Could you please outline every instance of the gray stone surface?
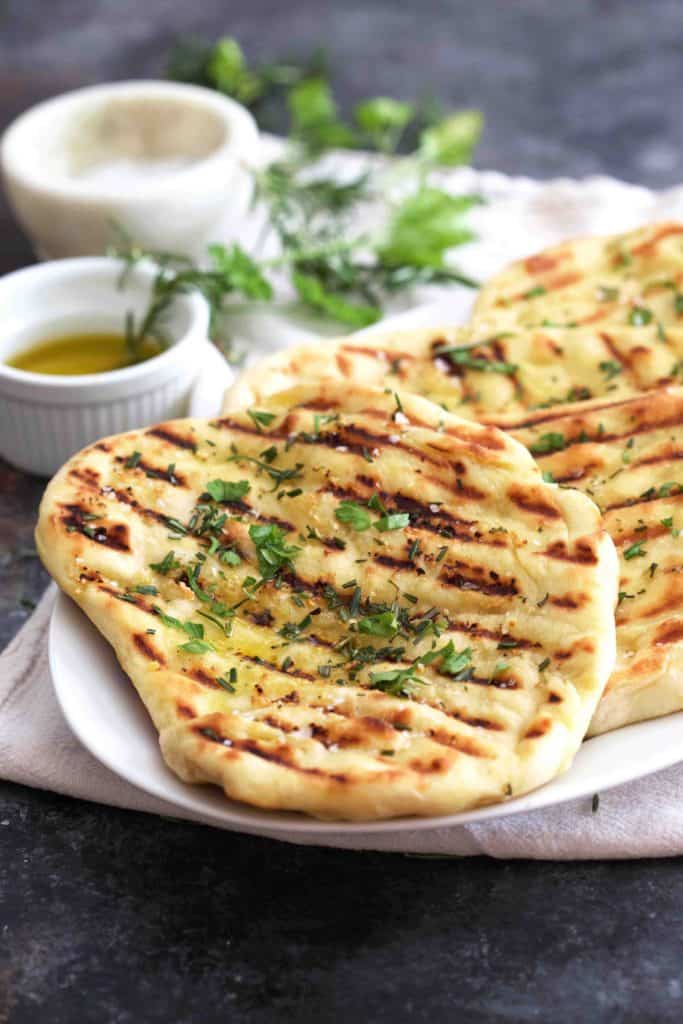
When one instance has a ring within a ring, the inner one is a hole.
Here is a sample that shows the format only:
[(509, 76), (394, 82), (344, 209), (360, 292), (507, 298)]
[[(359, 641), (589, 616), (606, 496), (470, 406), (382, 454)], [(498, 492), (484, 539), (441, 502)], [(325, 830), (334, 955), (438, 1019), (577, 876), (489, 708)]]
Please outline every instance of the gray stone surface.
[[(679, 1022), (683, 1017), (681, 906), (682, 869), (676, 861), (573, 865), (435, 861), (301, 849), (140, 816), (0, 784), (0, 1023), (147, 1022), (399, 1021), (614, 1022)], [(258, 59), (305, 53), (321, 42), (328, 47), (341, 99), (347, 107), (363, 95), (385, 93), (408, 98), (428, 91), (452, 105), (481, 105), (488, 119), (478, 165), (542, 177), (607, 173), (661, 188), (681, 180), (683, 5), (675, 0), (542, 2), (538, 0), (372, 0), (290, 0), (181, 3), (176, 0), (9, 0), (0, 7), (0, 124), (41, 97), (89, 82), (159, 74), (165, 50), (177, 32), (235, 33)], [(29, 612), (20, 602), (37, 598), (47, 579), (31, 552), (31, 531), (43, 483), (1, 466), (0, 476), (0, 644), (8, 640)], [(0, 272), (30, 261), (29, 249), (0, 204)]]

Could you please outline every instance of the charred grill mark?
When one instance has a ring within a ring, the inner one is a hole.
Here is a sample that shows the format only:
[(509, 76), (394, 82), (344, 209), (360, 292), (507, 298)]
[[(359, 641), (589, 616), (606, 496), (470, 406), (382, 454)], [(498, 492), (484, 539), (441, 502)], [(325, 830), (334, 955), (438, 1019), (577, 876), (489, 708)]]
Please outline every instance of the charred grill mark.
[(220, 689), (219, 684), (215, 681), (214, 677), (209, 674), (203, 669), (200, 667), (184, 670), (186, 675), (198, 682), (203, 686), (214, 689)]
[(575, 467), (561, 475), (555, 474), (555, 483), (570, 483), (575, 482), (589, 478), (594, 473), (600, 470), (604, 469), (604, 464), (596, 462), (586, 462), (584, 465)]
[(655, 232), (651, 238), (641, 243), (631, 250), (631, 256), (637, 256), (650, 255), (664, 238), (683, 233), (683, 226), (676, 224), (669, 224), (661, 227)]
[(525, 734), (523, 739), (528, 739), (539, 738), (548, 733), (552, 726), (552, 720), (545, 718), (543, 718), (532, 724)]
[(582, 594), (575, 594), (568, 593), (564, 595), (552, 596), (549, 599), (550, 603), (557, 607), (571, 609), (577, 609), (583, 606), (587, 600), (586, 595)]
[(297, 529), (292, 523), (279, 517), (266, 515), (258, 512), (248, 503), (242, 500), (220, 502), (221, 507), (230, 509), (231, 511), (246, 515), (259, 522), (275, 525), (280, 529), (286, 532), (292, 532)]
[[(582, 275), (578, 272), (574, 271), (569, 271), (552, 278), (546, 279), (543, 285), (545, 293), (562, 289), (578, 282), (582, 279)], [(521, 300), (531, 301), (535, 296), (529, 294), (533, 289), (525, 288), (525, 290), (510, 296), (506, 299), (503, 297), (497, 301), (497, 305), (506, 304), (507, 301), (517, 302)]]
[[(355, 479), (374, 494), (378, 495), (390, 511), (408, 512), (411, 516), (411, 528), (424, 530), (448, 538), (457, 539), (466, 543), (478, 543), (499, 547), (502, 540), (495, 535), (487, 537), (477, 530), (470, 529), (476, 525), (476, 521), (455, 516), (444, 508), (438, 507), (433, 508), (399, 492), (388, 492), (376, 486), (378, 480), (360, 473)], [(320, 488), (321, 493), (330, 493), (342, 500), (367, 501), (370, 495), (353, 487), (327, 483)], [(455, 493), (456, 497), (460, 497), (462, 492), (458, 489)]]
[(464, 591), (474, 591), (487, 596), (516, 596), (519, 592), (514, 579), (506, 582), (496, 579), (489, 581), (474, 578), (465, 575), (459, 570), (448, 565), (445, 565), (438, 578), (440, 582), (448, 586), (452, 586)]
[(632, 464), (633, 467), (639, 467), (647, 465), (652, 465), (683, 460), (683, 449), (675, 448), (661, 453), (648, 456), (644, 456), (636, 460)]
[(103, 441), (98, 441), (93, 447), (97, 450), (101, 451), (108, 454), (111, 450), (111, 446), (107, 442)]
[(340, 346), (340, 350), (352, 354), (359, 354), (369, 356), (372, 358), (381, 358), (389, 362), (400, 360), (414, 361), (415, 357), (412, 353), (381, 348), (363, 347), (356, 345), (349, 344)]
[(511, 502), (519, 508), (534, 515), (549, 519), (556, 520), (561, 518), (561, 513), (558, 509), (544, 494), (540, 487), (533, 486), (525, 487), (514, 483), (508, 489), (507, 494)]
[(672, 620), (661, 624), (657, 629), (654, 638), (654, 644), (659, 645), (666, 645), (683, 642), (683, 620)]
[(146, 435), (155, 437), (175, 447), (190, 451), (195, 452), (197, 446), (194, 440), (183, 435), (177, 434), (167, 426), (163, 425), (159, 425), (146, 431)]
[(461, 623), (448, 620), (446, 628), (450, 631), (459, 632), (473, 637), (493, 640), (496, 644), (505, 643), (518, 649), (534, 649), (542, 646), (539, 642), (515, 636), (507, 632), (502, 632), (485, 628), (475, 623)]
[(549, 545), (543, 552), (538, 552), (539, 555), (544, 555), (552, 559), (579, 564), (597, 564), (598, 560), (596, 553), (591, 543), (585, 540), (580, 540), (576, 542), (574, 550), (570, 552), (565, 541), (559, 540)]
[(234, 652), (235, 656), (241, 659), (265, 668), (269, 670), (277, 673), (313, 681), (320, 677), (316, 674), (310, 673), (292, 666), (286, 670), (272, 662), (255, 655), (251, 655), (241, 652)]
[(468, 756), (488, 759), (494, 755), (480, 748), (474, 739), (464, 736), (459, 736), (442, 730), (434, 729), (430, 729), (424, 734), (434, 742), (440, 745), (453, 749)]
[(634, 370), (630, 355), (621, 352), (610, 335), (606, 332), (600, 332), (600, 337), (604, 344), (611, 358), (621, 366), (625, 376), (630, 384), (638, 387), (638, 377)]
[(179, 716), (186, 719), (191, 719), (197, 717), (196, 712), (192, 708), (185, 704), (177, 700), (176, 705), (176, 711)]
[(554, 269), (560, 261), (566, 257), (566, 253), (557, 253), (553, 255), (542, 252), (526, 258), (523, 265), (528, 273), (534, 275), (544, 273)]
[(117, 489), (114, 493), (118, 501), (126, 505), (143, 518), (151, 519), (165, 525), (167, 524), (167, 517), (153, 509), (143, 507), (136, 501), (128, 491), (121, 489)]
[(91, 467), (87, 466), (79, 466), (72, 468), (69, 472), (69, 476), (76, 479), (89, 489), (97, 489), (100, 481), (100, 476), (98, 472)]
[(195, 725), (193, 730), (197, 736), (214, 743), (224, 746), (227, 750), (238, 751), (249, 754), (278, 765), (303, 774), (324, 778), (341, 784), (351, 781), (351, 777), (343, 773), (332, 773), (316, 767), (306, 767), (296, 764), (292, 759), (292, 751), (285, 745), (275, 749), (271, 748), (266, 749), (258, 745), (255, 740), (244, 739), (233, 739), (222, 735), (213, 725), (207, 726)]
[(673, 492), (669, 495), (660, 495), (656, 493), (646, 496), (642, 494), (635, 498), (631, 498), (611, 504), (603, 508), (603, 514), (619, 510), (625, 508), (635, 508), (657, 501), (661, 501), (677, 503), (683, 500), (683, 490), (677, 492)]
[(123, 552), (130, 552), (128, 526), (123, 523), (117, 523), (106, 526), (88, 519), (89, 512), (81, 506), (76, 504), (62, 505), (61, 523), (68, 532), (76, 532), (95, 543)]
[[(161, 480), (175, 487), (187, 487), (186, 479), (178, 472), (174, 469), (169, 472), (169, 467), (161, 468), (152, 464), (141, 458), (136, 463), (135, 467), (129, 467), (133, 472), (140, 471), (144, 473), (148, 478)], [(123, 456), (116, 456), (115, 460), (118, 464), (122, 464), (126, 465), (128, 458)]]
[(435, 774), (442, 773), (448, 769), (449, 765), (448, 761), (441, 757), (437, 757), (426, 763), (418, 759), (414, 759), (409, 762), (408, 767), (413, 771), (420, 774)]
[(419, 576), (425, 574), (425, 570), (420, 567), (416, 567), (414, 563), (408, 559), (403, 559), (388, 555), (382, 554), (376, 554), (372, 556), (374, 562), (385, 567), (394, 569), (398, 571), (406, 571)]
[(151, 642), (148, 636), (143, 633), (134, 633), (133, 638), (134, 645), (142, 655), (149, 660), (156, 662), (162, 665), (166, 664), (163, 656), (154, 646)]
[[(513, 420), (507, 417), (504, 421), (504, 429), (508, 431), (528, 428), (554, 421), (565, 419), (573, 423), (576, 422), (577, 413), (568, 413), (567, 405), (557, 406), (554, 410), (540, 410), (519, 420)], [(600, 403), (591, 404), (587, 414), (592, 415), (600, 411), (615, 409), (628, 405), (635, 405), (639, 407), (642, 403), (642, 399), (631, 396), (618, 400), (607, 400)], [(654, 396), (651, 392), (649, 396), (651, 400)], [(584, 424), (579, 420), (579, 427)]]

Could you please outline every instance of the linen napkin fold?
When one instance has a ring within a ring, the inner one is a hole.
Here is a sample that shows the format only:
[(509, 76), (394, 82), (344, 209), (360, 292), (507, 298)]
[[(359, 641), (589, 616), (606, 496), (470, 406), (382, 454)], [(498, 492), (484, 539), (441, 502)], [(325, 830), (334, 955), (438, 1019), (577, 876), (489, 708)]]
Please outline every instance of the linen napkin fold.
[[(342, 848), (448, 856), (488, 855), (496, 858), (585, 859), (659, 857), (683, 854), (683, 764), (603, 793), (597, 812), (593, 812), (590, 798), (472, 825), (384, 834), (339, 831), (309, 838), (283, 832), (272, 833), (266, 828), (239, 828), (253, 833), (292, 842)], [(208, 824), (214, 823), (147, 794), (110, 772), (87, 752), (70, 731), (60, 711), (50, 679), (47, 646), (48, 625), (56, 590), (51, 584), (29, 621), (0, 656), (0, 778), (100, 803)]]

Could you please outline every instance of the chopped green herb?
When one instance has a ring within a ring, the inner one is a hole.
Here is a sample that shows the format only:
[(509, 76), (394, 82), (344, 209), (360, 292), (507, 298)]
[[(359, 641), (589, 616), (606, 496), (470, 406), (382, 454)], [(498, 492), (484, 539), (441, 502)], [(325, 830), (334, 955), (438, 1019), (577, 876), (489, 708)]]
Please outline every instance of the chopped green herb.
[(361, 618), (358, 622), (358, 627), (359, 631), (366, 634), (384, 637), (393, 637), (399, 630), (399, 623), (394, 612), (390, 610)]
[(200, 654), (215, 650), (214, 646), (207, 641), (199, 640), (192, 640), (180, 645), (179, 644), (179, 649), (188, 653), (195, 654)]
[(132, 589), (136, 593), (146, 595), (158, 595), (158, 589), (153, 585), (137, 585)]
[(599, 363), (599, 368), (604, 375), (607, 381), (608, 381), (621, 374), (623, 367), (617, 360), (606, 360)]
[(233, 502), (241, 500), (249, 491), (251, 487), (250, 482), (246, 480), (234, 481), (228, 481), (217, 479), (209, 481), (206, 485), (206, 491), (215, 502)]
[(269, 426), (273, 422), (276, 417), (276, 413), (271, 413), (250, 409), (248, 409), (247, 412), (249, 416), (258, 428)]
[(629, 324), (636, 326), (648, 325), (653, 319), (653, 314), (651, 310), (646, 307), (638, 306), (634, 306), (629, 315), (628, 320)]
[(410, 515), (406, 513), (387, 514), (374, 522), (374, 527), (381, 532), (387, 532), (405, 528), (410, 525)]
[(301, 548), (285, 543), (285, 533), (275, 524), (260, 525), (256, 524), (249, 527), (249, 535), (256, 548), (260, 572), (265, 580), (273, 579), (282, 568), (291, 567), (292, 560), (299, 552)]
[(646, 552), (643, 547), (644, 541), (638, 541), (629, 546), (623, 553), (624, 559), (629, 560), (646, 555)]
[(125, 468), (131, 469), (137, 467), (142, 457), (141, 452), (136, 450), (127, 459), (124, 464)]
[(550, 432), (542, 435), (529, 449), (532, 454), (549, 454), (554, 452), (563, 450), (566, 446), (566, 440), (563, 434), (555, 432)]
[(346, 500), (341, 502), (335, 511), (335, 515), (338, 521), (349, 525), (357, 532), (361, 532), (368, 529), (372, 525), (372, 521), (368, 511), (359, 504), (353, 501)]

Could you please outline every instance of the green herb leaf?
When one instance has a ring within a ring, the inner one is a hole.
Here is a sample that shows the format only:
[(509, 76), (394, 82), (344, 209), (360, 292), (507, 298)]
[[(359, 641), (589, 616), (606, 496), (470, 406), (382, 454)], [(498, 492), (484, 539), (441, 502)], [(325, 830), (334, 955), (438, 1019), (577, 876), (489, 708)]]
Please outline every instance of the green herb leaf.
[(251, 486), (250, 482), (246, 480), (234, 481), (228, 481), (216, 479), (206, 483), (206, 490), (213, 500), (217, 502), (232, 502), (241, 500), (249, 491)]
[(358, 627), (359, 631), (366, 634), (384, 637), (393, 637), (399, 630), (399, 623), (394, 611), (389, 610), (361, 618), (358, 622)]
[(292, 275), (292, 281), (300, 297), (305, 303), (313, 308), (326, 313), (334, 319), (353, 327), (360, 329), (377, 321), (381, 314), (381, 310), (378, 306), (372, 305), (352, 303), (328, 289), (323, 281), (311, 273), (304, 273), (296, 270)]
[(566, 440), (563, 434), (553, 432), (542, 434), (535, 443), (530, 446), (529, 451), (533, 454), (547, 454), (563, 450), (566, 446)]
[(381, 532), (387, 532), (402, 529), (410, 525), (410, 515), (407, 513), (394, 513), (382, 517), (374, 523), (374, 527)]
[(630, 560), (636, 557), (640, 557), (646, 555), (647, 552), (643, 549), (644, 541), (638, 541), (629, 546), (623, 553), (623, 555), (626, 560)]
[(648, 325), (653, 319), (653, 314), (651, 310), (645, 307), (638, 306), (634, 306), (629, 315), (628, 320), (629, 324), (636, 326)]
[(483, 127), (483, 114), (476, 110), (465, 110), (450, 115), (427, 128), (423, 131), (420, 140), (420, 153), (424, 160), (432, 163), (453, 166), (470, 162), (474, 150), (480, 138)]
[(251, 409), (247, 409), (247, 413), (254, 423), (260, 428), (269, 426), (274, 420), (276, 418), (276, 414)]
[(368, 529), (372, 525), (372, 521), (368, 511), (356, 502), (346, 500), (341, 502), (335, 511), (335, 516), (338, 521), (349, 525), (357, 532), (361, 532)]
[(449, 249), (470, 240), (473, 233), (463, 225), (463, 215), (480, 200), (473, 196), (455, 196), (435, 187), (425, 186), (402, 203), (395, 212), (390, 222), (385, 240), (379, 251), (380, 257), (386, 265), (406, 264), (440, 269), (444, 267), (444, 255)]
[(249, 527), (249, 535), (256, 548), (259, 567), (262, 577), (266, 580), (273, 579), (283, 567), (291, 567), (292, 560), (299, 552), (301, 548), (285, 543), (285, 533), (275, 524), (256, 524)]
[(196, 639), (189, 641), (183, 644), (179, 645), (179, 650), (194, 654), (200, 654), (215, 650), (214, 646), (210, 642)]

